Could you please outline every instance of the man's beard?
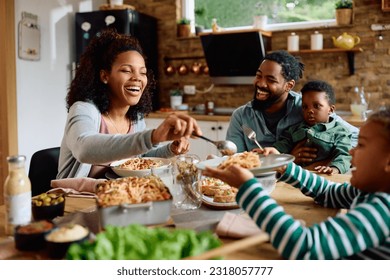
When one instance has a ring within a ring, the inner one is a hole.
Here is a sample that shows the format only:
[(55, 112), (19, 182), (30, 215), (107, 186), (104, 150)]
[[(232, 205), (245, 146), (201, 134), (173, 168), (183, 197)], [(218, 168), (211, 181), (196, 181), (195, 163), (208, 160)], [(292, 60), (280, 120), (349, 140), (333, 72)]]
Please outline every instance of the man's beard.
[(252, 107), (256, 110), (263, 111), (267, 109), (273, 105), (277, 101), (279, 97), (275, 95), (271, 95), (265, 100), (259, 100), (256, 98), (257, 92), (257, 87), (255, 90), (254, 97), (252, 101)]

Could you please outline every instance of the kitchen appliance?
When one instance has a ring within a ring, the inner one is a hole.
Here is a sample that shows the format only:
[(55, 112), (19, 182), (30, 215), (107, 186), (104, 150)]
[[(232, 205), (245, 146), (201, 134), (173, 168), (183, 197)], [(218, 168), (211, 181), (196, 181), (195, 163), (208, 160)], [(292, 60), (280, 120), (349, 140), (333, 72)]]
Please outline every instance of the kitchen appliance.
[(211, 80), (215, 84), (252, 84), (260, 63), (267, 51), (271, 51), (271, 38), (256, 30), (240, 32), (222, 32), (200, 34), (200, 37)]
[[(147, 58), (146, 64), (147, 68), (153, 72), (155, 78), (158, 79), (158, 62), (157, 39), (157, 19), (153, 17), (134, 10), (126, 9), (120, 10), (116, 9), (114, 10), (106, 10), (87, 12), (76, 13), (75, 17), (76, 25), (76, 61), (78, 62), (82, 54), (92, 38), (104, 29), (109, 28), (114, 28), (117, 32), (125, 34), (130, 34), (136, 37), (139, 41)], [(153, 109), (156, 110), (160, 108), (158, 93), (158, 88), (156, 88), (153, 97)]]

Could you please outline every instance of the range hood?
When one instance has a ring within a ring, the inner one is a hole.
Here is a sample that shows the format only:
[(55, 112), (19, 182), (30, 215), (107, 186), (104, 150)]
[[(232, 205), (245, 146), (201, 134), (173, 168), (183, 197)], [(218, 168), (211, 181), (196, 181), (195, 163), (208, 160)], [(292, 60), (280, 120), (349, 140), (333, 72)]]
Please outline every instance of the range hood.
[(252, 84), (257, 70), (262, 59), (267, 51), (271, 50), (270, 45), (271, 41), (269, 37), (264, 36), (262, 33), (255, 29), (255, 30), (235, 32), (228, 32), (208, 33), (200, 34), (201, 41), (206, 61), (209, 68), (209, 73), (211, 80), (214, 84)]

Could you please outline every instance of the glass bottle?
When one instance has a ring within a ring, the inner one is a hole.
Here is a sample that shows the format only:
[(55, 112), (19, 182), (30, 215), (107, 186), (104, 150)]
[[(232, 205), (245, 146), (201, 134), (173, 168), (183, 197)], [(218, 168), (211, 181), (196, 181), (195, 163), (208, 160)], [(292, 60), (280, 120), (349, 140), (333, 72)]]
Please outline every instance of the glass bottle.
[(367, 110), (368, 106), (365, 96), (364, 87), (359, 88), (357, 85), (354, 89), (353, 95), (351, 101), (350, 108), (353, 115), (358, 116), (363, 118), (363, 115), (366, 110)]
[(24, 224), (28, 224), (31, 220), (32, 213), (31, 212), (31, 183), (25, 170), (25, 163), (26, 157), (23, 155), (15, 155), (7, 157), (9, 172), (4, 184), (4, 195), (6, 211), (5, 232), (8, 235), (13, 235), (15, 226)]
[(216, 32), (220, 31), (220, 29), (218, 25), (217, 20), (218, 19), (214, 18), (212, 20), (212, 32)]

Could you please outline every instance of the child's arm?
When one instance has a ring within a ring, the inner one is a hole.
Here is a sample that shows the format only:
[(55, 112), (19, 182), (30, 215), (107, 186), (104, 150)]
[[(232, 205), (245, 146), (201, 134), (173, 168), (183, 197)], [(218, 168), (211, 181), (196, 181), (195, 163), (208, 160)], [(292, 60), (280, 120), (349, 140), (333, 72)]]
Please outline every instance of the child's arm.
[[(275, 200), (271, 198), (256, 179), (252, 178), (246, 182), (240, 188), (236, 198), (238, 203), (262, 230), (270, 234), (271, 243), (283, 257), (290, 259), (338, 259), (350, 257), (356, 258), (389, 259), (390, 255), (386, 243), (389, 234), (390, 214), (390, 206), (388, 194), (382, 193), (376, 195), (365, 194), (357, 205), (346, 214), (342, 214), (335, 217), (331, 217), (320, 223), (309, 227), (302, 226), (299, 221), (295, 220), (280, 207)], [(320, 180), (318, 184), (323, 184)], [(337, 199), (345, 199), (341, 197)]]

